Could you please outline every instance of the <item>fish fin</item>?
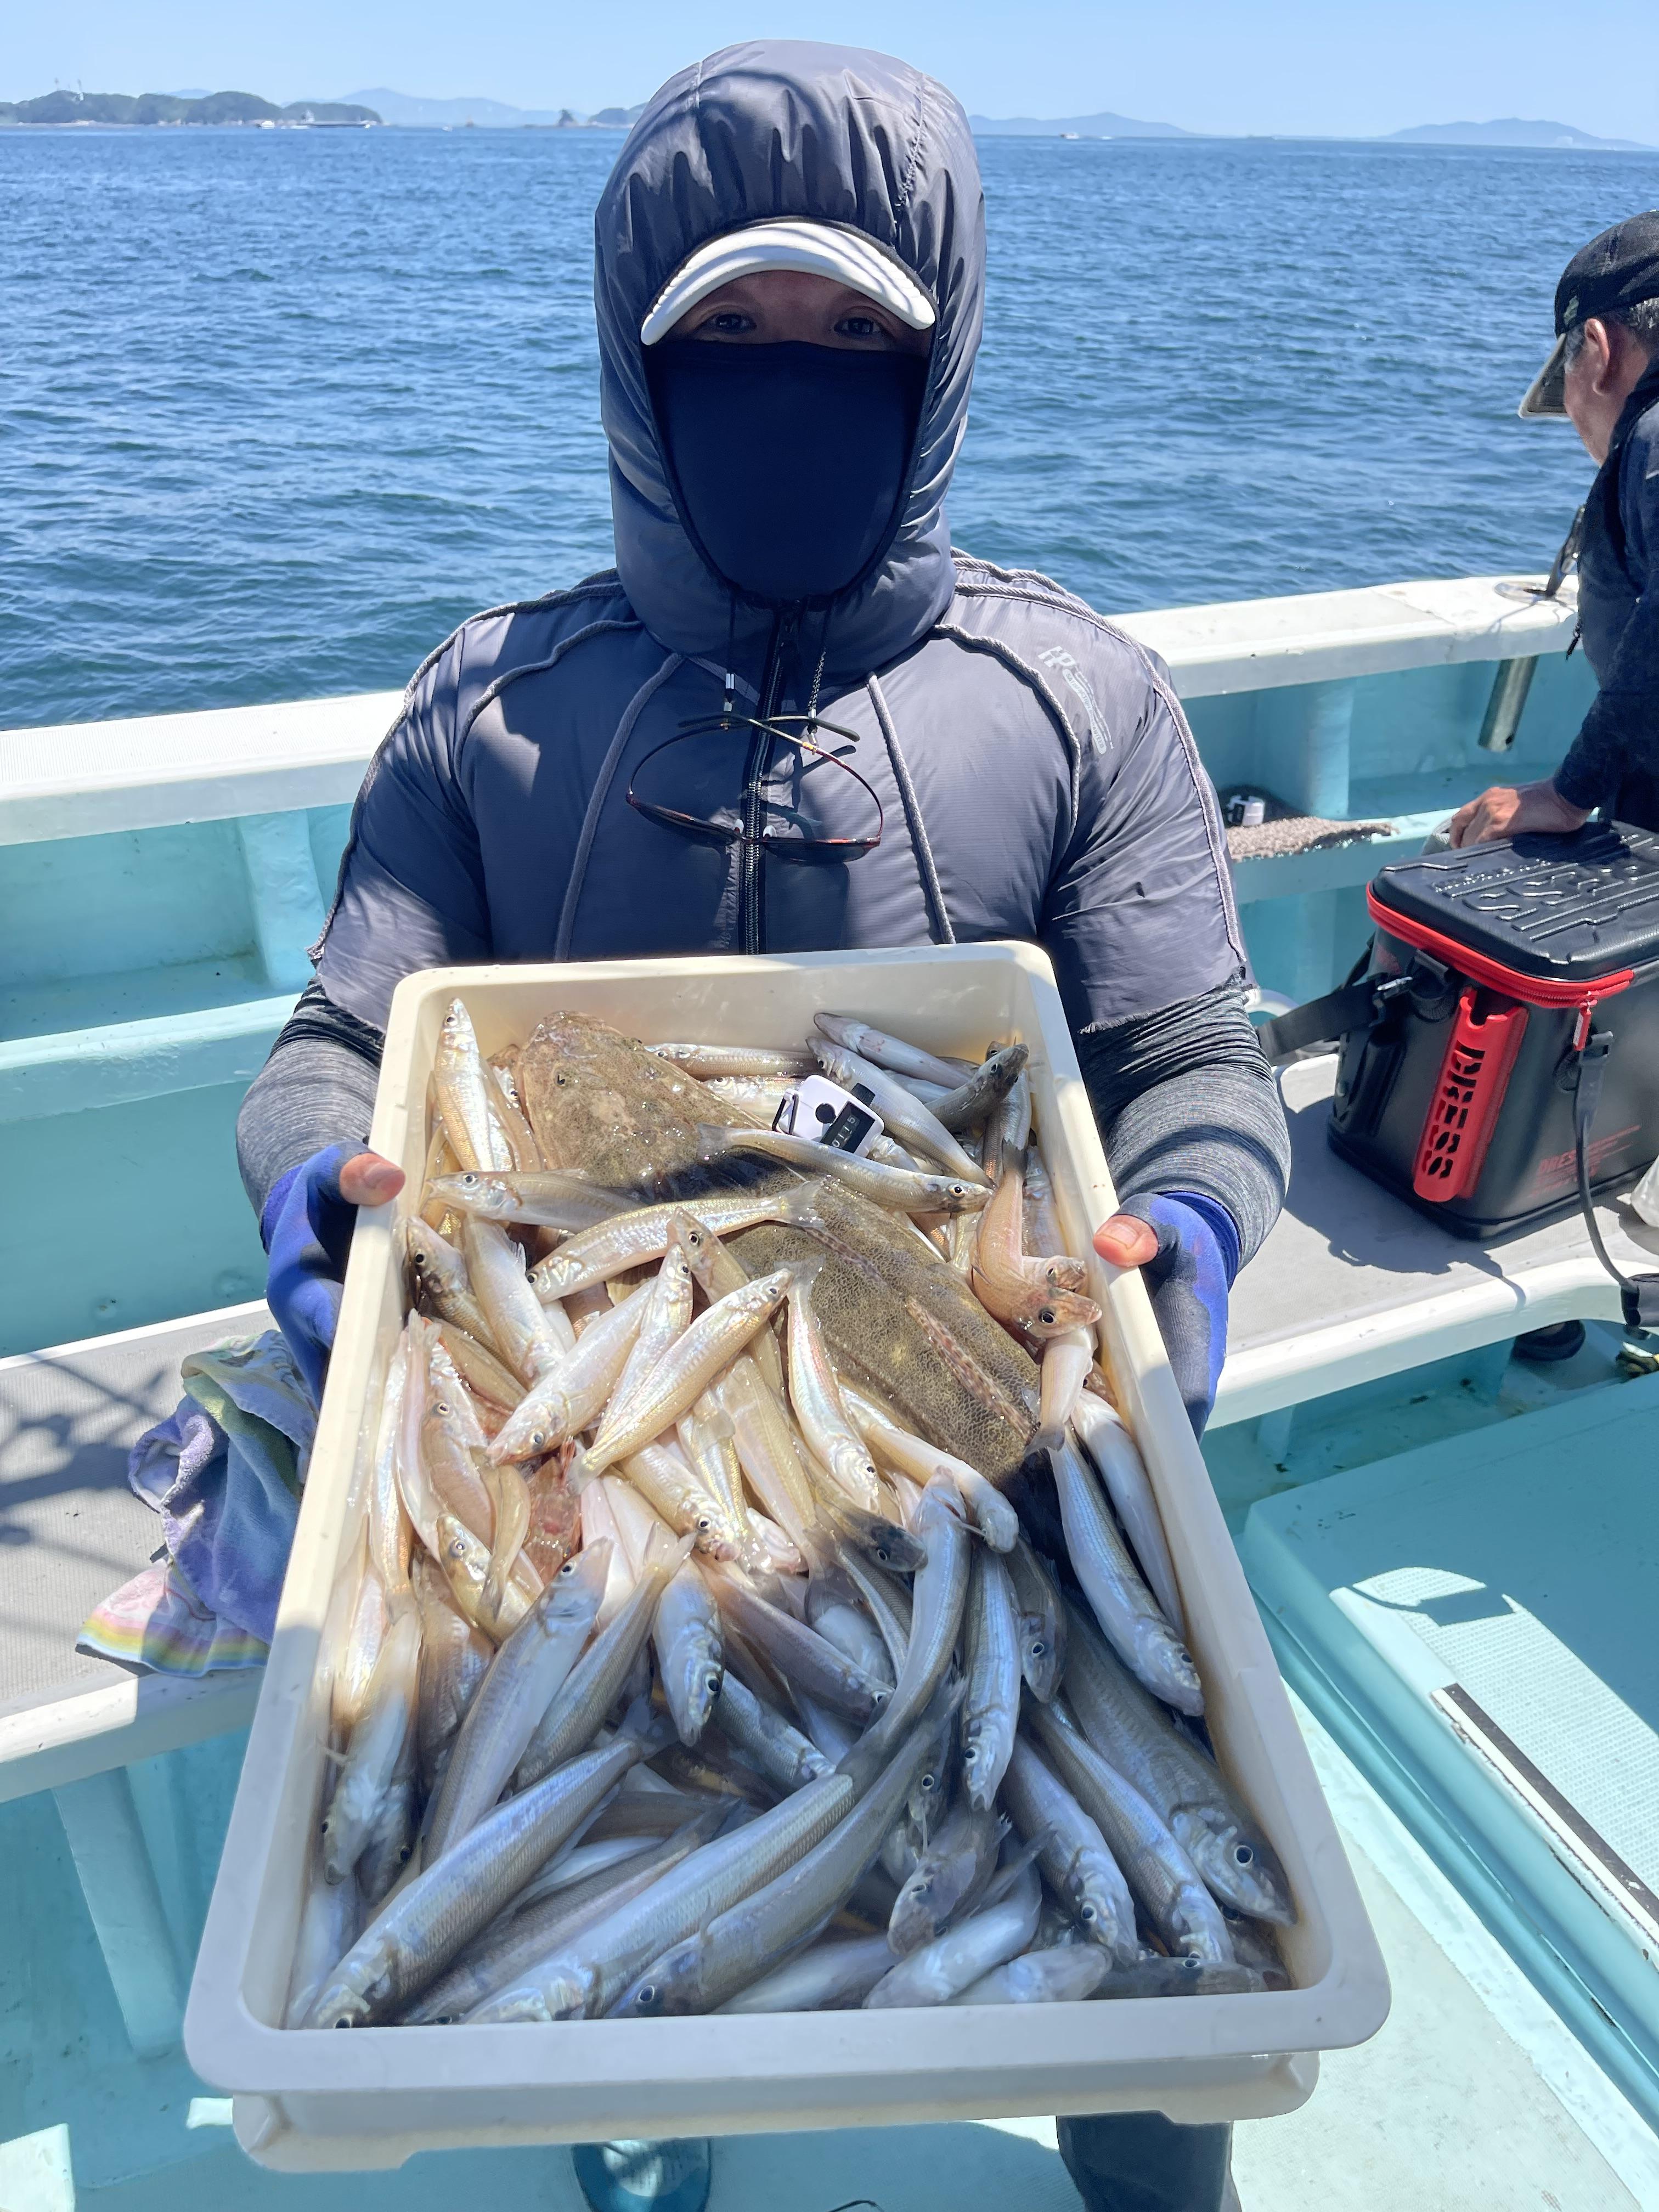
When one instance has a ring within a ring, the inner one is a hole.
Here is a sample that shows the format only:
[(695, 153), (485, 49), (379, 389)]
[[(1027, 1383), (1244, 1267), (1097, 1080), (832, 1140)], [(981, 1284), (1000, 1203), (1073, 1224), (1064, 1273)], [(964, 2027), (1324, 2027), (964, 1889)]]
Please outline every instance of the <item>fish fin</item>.
[(700, 1123), (695, 1126), (700, 1148), (704, 1155), (722, 1154), (741, 1147), (741, 1142), (745, 1132), (739, 1127)]
[(789, 1225), (811, 1227), (817, 1219), (816, 1209), (824, 1177), (814, 1176), (789, 1190), (779, 1202), (775, 1218)]
[(659, 1521), (650, 1531), (641, 1566), (641, 1574), (659, 1573), (665, 1582), (676, 1573), (695, 1548), (695, 1535), (677, 1535)]
[(567, 1486), (572, 1494), (580, 1497), (589, 1483), (597, 1478), (588, 1469), (586, 1448), (578, 1443), (565, 1469), (564, 1478)]

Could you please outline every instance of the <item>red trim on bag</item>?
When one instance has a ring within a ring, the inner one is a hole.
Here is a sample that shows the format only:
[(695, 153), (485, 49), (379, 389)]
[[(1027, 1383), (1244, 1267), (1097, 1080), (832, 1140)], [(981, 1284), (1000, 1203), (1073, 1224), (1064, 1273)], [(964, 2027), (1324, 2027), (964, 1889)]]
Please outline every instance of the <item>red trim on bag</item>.
[(1416, 919), (1400, 914), (1377, 898), (1374, 886), (1367, 886), (1367, 902), (1371, 917), (1380, 928), (1438, 959), (1473, 980), (1526, 1005), (1545, 1009), (1583, 1008), (1631, 987), (1636, 972), (1631, 968), (1583, 981), (1530, 977), (1470, 948)]
[(1471, 983), (1463, 989), (1434, 1092), (1426, 1112), (1413, 1169), (1413, 1188), (1418, 1198), (1437, 1203), (1469, 1196), (1478, 1182), (1528, 1018), (1527, 1007), (1515, 1003), (1492, 1008), (1482, 1018), (1476, 1018), (1477, 987)]

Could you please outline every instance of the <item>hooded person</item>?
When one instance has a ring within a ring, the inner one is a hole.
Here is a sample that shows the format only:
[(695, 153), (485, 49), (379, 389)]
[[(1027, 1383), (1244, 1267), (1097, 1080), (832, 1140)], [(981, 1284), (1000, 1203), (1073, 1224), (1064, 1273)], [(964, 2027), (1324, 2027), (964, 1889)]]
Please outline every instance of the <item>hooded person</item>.
[[(419, 667), (361, 789), (315, 976), (248, 1094), (238, 1127), (240, 1164), (270, 1255), (271, 1310), (318, 1374), (331, 1340), (354, 1206), (394, 1196), (402, 1174), (365, 1152), (385, 1022), (400, 978), (430, 965), (1030, 939), (1051, 958), (1121, 1200), (1097, 1241), (1109, 1260), (1142, 1266), (1195, 1428), (1208, 1413), (1224, 1351), (1228, 1286), (1276, 1218), (1289, 1163), (1282, 1109), (1243, 1008), (1244, 960), (1214, 796), (1163, 664), (1059, 585), (951, 550), (944, 504), (964, 430), (984, 299), (983, 199), (967, 118), (945, 89), (896, 60), (831, 46), (763, 41), (729, 48), (672, 79), (647, 105), (623, 146), (597, 210), (595, 294), (617, 568), (466, 622)], [(1147, 2207), (1221, 2203), (1227, 2135), (1142, 2115), (1063, 2124), (1065, 2154), (1087, 2202), (1133, 2177)], [(696, 2146), (592, 2146), (579, 2172), (593, 2203), (696, 2208), (708, 2184)]]
[(1283, 1113), (1243, 1009), (1244, 957), (1213, 793), (1163, 664), (1059, 585), (951, 550), (944, 503), (964, 431), (984, 299), (984, 212), (974, 144), (962, 108), (943, 88), (897, 60), (833, 46), (762, 41), (729, 48), (672, 78), (647, 105), (623, 148), (596, 211), (595, 295), (617, 568), (467, 621), (419, 667), (362, 787), (315, 975), (243, 1107), (238, 1152), (270, 1256), (272, 1308), (315, 1370), (326, 1354), (353, 1206), (392, 1196), (399, 1171), (364, 1154), (384, 1024), (398, 980), (433, 964), (1033, 939), (1052, 960), (1121, 1200), (1100, 1249), (1120, 1264), (1142, 1264), (1194, 1426), (1207, 1415), (1224, 1350), (1228, 1287), (1276, 1218), (1289, 1163)]

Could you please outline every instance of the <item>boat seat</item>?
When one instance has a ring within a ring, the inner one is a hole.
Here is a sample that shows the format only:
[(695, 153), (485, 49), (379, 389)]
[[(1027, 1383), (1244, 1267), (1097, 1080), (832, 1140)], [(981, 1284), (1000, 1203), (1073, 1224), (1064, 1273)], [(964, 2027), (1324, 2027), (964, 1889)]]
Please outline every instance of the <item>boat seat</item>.
[[(1358, 1172), (1329, 1149), (1325, 1135), (1338, 1060), (1330, 1053), (1288, 1064), (1279, 1079), (1291, 1133), (1292, 1164), (1286, 1206), (1261, 1249), (1240, 1275), (1231, 1301), (1229, 1350), (1211, 1426), (1256, 1419), (1317, 1397), (1570, 1319), (1620, 1320), (1619, 1291), (1595, 1258), (1583, 1222), (1577, 1212), (1486, 1245), (1455, 1236)], [(1597, 1202), (1598, 1219), (1613, 1258), (1628, 1272), (1650, 1272), (1659, 1261), (1659, 1233), (1645, 1227), (1618, 1195)]]
[(139, 1433), (173, 1410), (179, 1395), (179, 1364), (187, 1353), (269, 1325), (265, 1306), (256, 1302), (0, 1360), (0, 1546), (4, 1547), (6, 1602), (0, 1609), (0, 1801), (65, 1784), (247, 1724), (258, 1692), (258, 1669), (191, 1678), (140, 1677), (109, 1662), (76, 1653), (76, 1637), (92, 1607), (144, 1565), (160, 1543), (159, 1519), (127, 1486), (127, 1454)]

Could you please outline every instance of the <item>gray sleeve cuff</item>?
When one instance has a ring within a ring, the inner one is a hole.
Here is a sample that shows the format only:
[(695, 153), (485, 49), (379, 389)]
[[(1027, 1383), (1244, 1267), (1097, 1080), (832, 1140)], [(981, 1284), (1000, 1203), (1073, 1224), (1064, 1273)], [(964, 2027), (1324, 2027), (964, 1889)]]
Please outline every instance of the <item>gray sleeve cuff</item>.
[(1202, 995), (1111, 1026), (1087, 1030), (1078, 1040), (1080, 1061), (1120, 1200), (1183, 1190), (1209, 1198), (1225, 1208), (1238, 1229), (1241, 1267), (1263, 1243), (1283, 1204), (1291, 1165), (1288, 1134), (1278, 1091), (1246, 1014), (1241, 986), (1230, 982)]
[(244, 1100), (237, 1124), (238, 1159), (244, 1187), (258, 1216), (262, 1216), (270, 1190), (286, 1172), (335, 1142), (366, 1145), (373, 1116), (382, 1040), (380, 1033), (331, 1004), (314, 981), (304, 994)]

